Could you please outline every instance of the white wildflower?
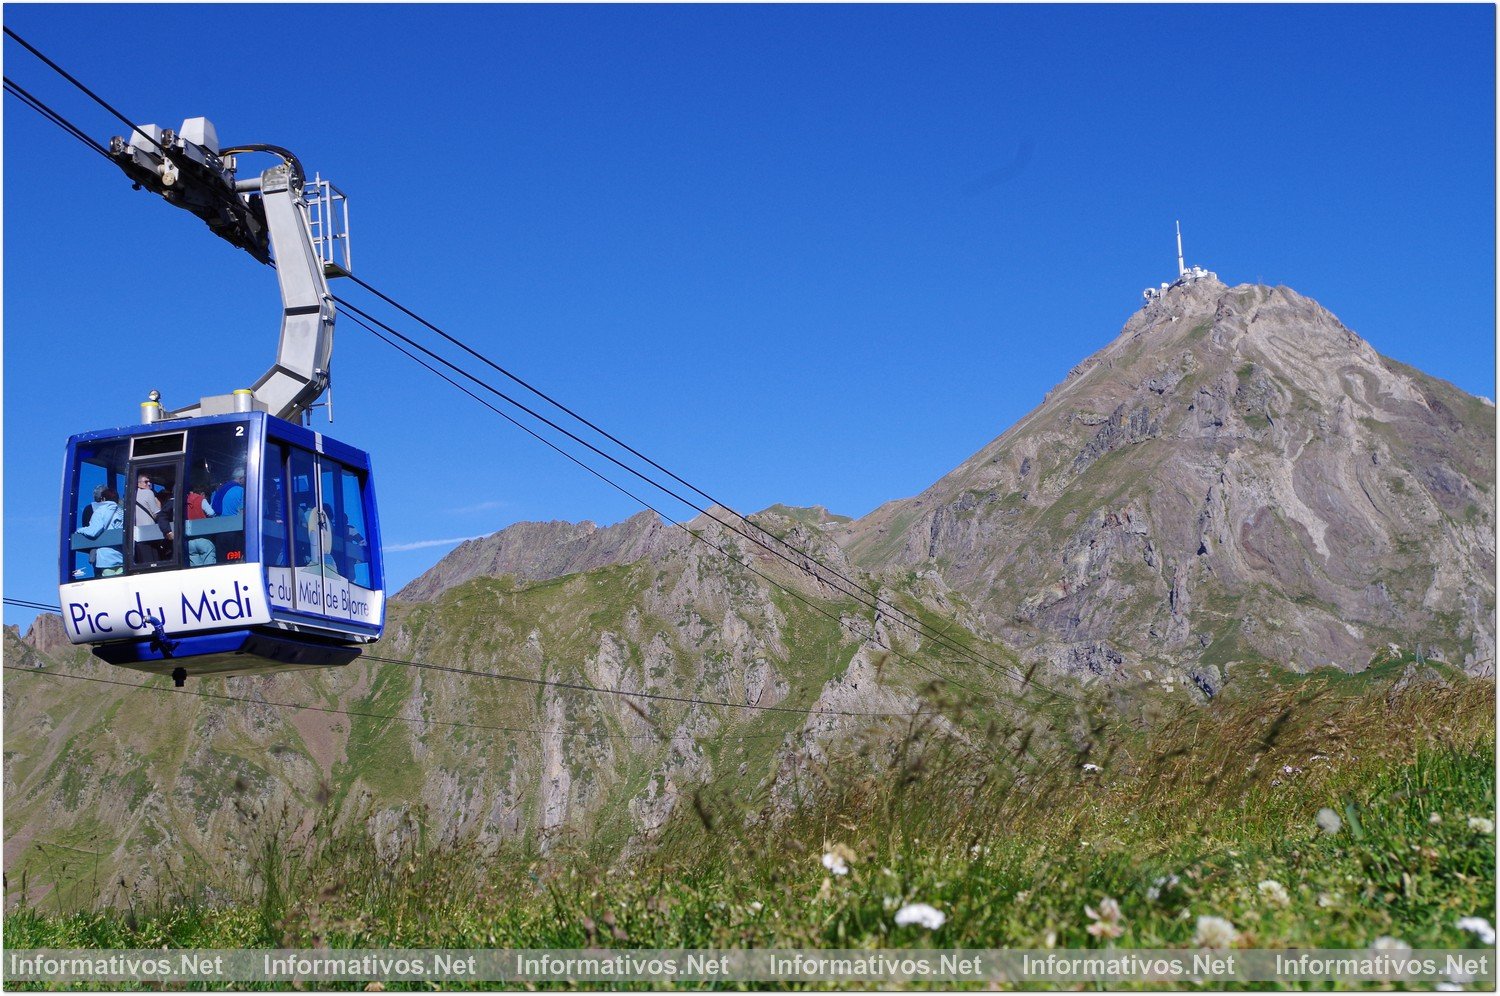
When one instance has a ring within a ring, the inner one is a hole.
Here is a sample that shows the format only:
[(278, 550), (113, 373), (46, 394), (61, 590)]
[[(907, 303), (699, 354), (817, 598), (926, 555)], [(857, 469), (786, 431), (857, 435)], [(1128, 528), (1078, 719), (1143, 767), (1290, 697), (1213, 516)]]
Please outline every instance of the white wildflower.
[(1239, 932), (1230, 921), (1221, 917), (1206, 915), (1201, 915), (1197, 918), (1196, 929), (1193, 942), (1196, 946), (1219, 949), (1232, 947), (1239, 939)]
[(1482, 834), (1492, 834), (1494, 831), (1494, 825), (1493, 821), (1487, 818), (1474, 816), (1468, 819), (1468, 828)]
[(946, 914), (925, 903), (913, 903), (904, 906), (896, 912), (894, 919), (897, 926), (909, 926), (914, 925), (930, 930), (935, 930), (943, 926), (946, 921)]
[(1148, 900), (1154, 902), (1158, 901), (1165, 892), (1170, 892), (1176, 888), (1180, 880), (1175, 874), (1170, 874), (1156, 878), (1146, 892)]
[(901, 904), (901, 899), (899, 896), (887, 894), (882, 897), (882, 907), (886, 912), (890, 912), (898, 908)]
[(1082, 766), (1082, 772), (1089, 773), (1099, 772), (1101, 769), (1099, 765), (1092, 763), (1084, 763)]
[(842, 844), (833, 844), (825, 843), (825, 851), (821, 859), (823, 866), (833, 874), (840, 876), (848, 874), (850, 865), (854, 860), (854, 853), (849, 848)]
[(1087, 932), (1093, 936), (1106, 939), (1118, 938), (1124, 933), (1123, 918), (1118, 902), (1110, 897), (1103, 897), (1100, 902), (1098, 910), (1085, 905), (1085, 913), (1093, 922), (1087, 928)]
[(1394, 954), (1408, 953), (1412, 950), (1410, 945), (1402, 940), (1388, 936), (1380, 936), (1370, 946), (1370, 950), (1377, 953)]
[(1461, 918), (1456, 924), (1457, 928), (1474, 934), (1479, 941), (1485, 945), (1494, 944), (1496, 939), (1496, 931), (1486, 918), (1475, 916)]
[(1031, 894), (1031, 890), (1021, 890), (1016, 893), (1013, 901), (1017, 904), (1024, 904), (1029, 901)]
[(1337, 904), (1339, 900), (1338, 894), (1331, 894), (1323, 891), (1317, 898), (1317, 906), (1321, 908), (1328, 908)]
[(1428, 824), (1436, 826), (1442, 824), (1442, 816), (1436, 812), (1432, 812), (1428, 818)]
[(750, 911), (757, 913), (763, 909), (763, 904), (759, 901), (752, 901), (749, 906)]
[(1318, 825), (1326, 834), (1331, 835), (1337, 834), (1342, 827), (1342, 820), (1333, 809), (1325, 807), (1319, 810), (1316, 819)]
[(1107, 940), (1119, 938), (1124, 932), (1124, 927), (1120, 924), (1103, 921), (1097, 921), (1090, 924), (1086, 929), (1090, 935)]
[(1273, 879), (1268, 879), (1260, 882), (1257, 887), (1260, 896), (1270, 904), (1278, 906), (1285, 906), (1290, 904), (1290, 897), (1286, 889), (1280, 882)]

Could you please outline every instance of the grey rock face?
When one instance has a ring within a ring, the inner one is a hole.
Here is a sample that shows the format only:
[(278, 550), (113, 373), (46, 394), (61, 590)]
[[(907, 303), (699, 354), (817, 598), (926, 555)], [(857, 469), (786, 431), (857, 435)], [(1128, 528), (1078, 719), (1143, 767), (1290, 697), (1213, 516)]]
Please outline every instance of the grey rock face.
[(1208, 695), (1215, 685), (1199, 667), (1265, 660), (1296, 668), (1329, 665), (1359, 670), (1387, 640), (1421, 639), (1476, 674), (1494, 665), (1494, 406), (1382, 356), (1315, 302), (1287, 289), (1203, 282), (1175, 290), (1131, 318), (1115, 341), (1076, 367), (1038, 409), (918, 497), (889, 503), (839, 532), (852, 562), (867, 570), (930, 568), (981, 610), (983, 630), (1064, 672), (1107, 673), (1099, 647), (1106, 644), (1128, 661), (1156, 662), (1187, 675)]
[(49, 613), (45, 613), (36, 617), (24, 637), (24, 642), (41, 654), (53, 656), (69, 654), (73, 651), (73, 646), (68, 638), (64, 629), (61, 616)]

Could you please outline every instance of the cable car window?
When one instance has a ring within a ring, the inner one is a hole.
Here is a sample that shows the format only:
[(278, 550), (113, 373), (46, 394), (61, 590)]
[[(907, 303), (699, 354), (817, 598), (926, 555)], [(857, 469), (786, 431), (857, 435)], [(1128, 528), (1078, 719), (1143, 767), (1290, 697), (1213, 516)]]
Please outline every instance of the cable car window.
[(69, 492), (72, 506), (68, 511), (73, 530), (68, 541), (68, 561), (65, 571), (64, 583), (120, 574), (123, 570), (124, 508), (121, 496), (126, 494), (126, 474), (128, 463), (128, 440), (113, 440), (99, 443), (81, 443), (77, 446), (73, 480)]
[(289, 495), (288, 480), (289, 448), (282, 444), (268, 439), (262, 452), (261, 548), (268, 598), (274, 607), (296, 609), (295, 580), (290, 566), (293, 529), (289, 529), (288, 510)]
[(126, 501), (125, 520), (129, 562), (133, 571), (177, 567), (175, 536), (180, 532), (176, 495), (181, 470), (177, 463), (140, 463), (132, 462), (131, 473), (134, 484)]
[(327, 537), (324, 562), (325, 572), (332, 572), (341, 577), (347, 577), (343, 569), (341, 524), (342, 518), (340, 490), (337, 485), (338, 465), (326, 457), (320, 457), (319, 461), (321, 506), (326, 520)]
[(339, 467), (338, 479), (339, 514), (334, 533), (338, 561), (342, 575), (357, 584), (366, 588), (371, 587), (371, 576), (368, 538), (362, 497), (363, 482), (358, 474), (348, 468)]
[(268, 441), (263, 451), (262, 464), (263, 491), (262, 496), (262, 559), (268, 567), (289, 567), (290, 538), (287, 526), (286, 447), (279, 443)]
[(244, 423), (231, 423), (199, 427), (193, 430), (188, 461), (189, 496), (201, 494), (201, 498), (190, 498), (187, 507), (188, 567), (239, 563), (245, 559), (244, 517), (247, 449)]
[(142, 459), (154, 456), (171, 455), (182, 453), (185, 447), (186, 432), (177, 432), (164, 435), (136, 438), (132, 440), (132, 459)]
[(293, 447), (289, 464), (290, 468), (293, 550), (293, 559), (296, 575), (296, 605), (299, 610), (322, 613), (324, 604), (323, 580), (325, 559), (329, 548), (328, 519), (321, 507), (315, 459), (312, 453)]

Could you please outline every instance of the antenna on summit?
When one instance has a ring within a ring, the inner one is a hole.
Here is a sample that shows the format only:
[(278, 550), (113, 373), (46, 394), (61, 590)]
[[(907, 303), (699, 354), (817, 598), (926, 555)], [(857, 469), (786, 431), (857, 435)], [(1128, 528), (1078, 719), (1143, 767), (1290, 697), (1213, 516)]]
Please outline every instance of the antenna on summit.
[(1143, 292), (1143, 298), (1146, 306), (1162, 299), (1169, 290), (1205, 279), (1217, 279), (1217, 274), (1195, 265), (1191, 267), (1185, 266), (1182, 242), (1180, 219), (1176, 224), (1178, 276), (1172, 283), (1163, 282), (1157, 287), (1146, 288)]

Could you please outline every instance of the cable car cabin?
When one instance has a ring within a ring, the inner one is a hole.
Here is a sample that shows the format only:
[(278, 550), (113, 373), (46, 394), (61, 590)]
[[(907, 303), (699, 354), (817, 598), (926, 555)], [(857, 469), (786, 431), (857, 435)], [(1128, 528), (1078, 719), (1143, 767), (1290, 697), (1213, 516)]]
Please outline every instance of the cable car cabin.
[(112, 664), (173, 676), (179, 686), (188, 675), (244, 673), (344, 665), (359, 656), (361, 645), (379, 639), (384, 623), (383, 565), (375, 500), (368, 454), (261, 411), (182, 419), (77, 435), (69, 439), (63, 488), (60, 601), (65, 629), (74, 644), (93, 644), (93, 654)]

